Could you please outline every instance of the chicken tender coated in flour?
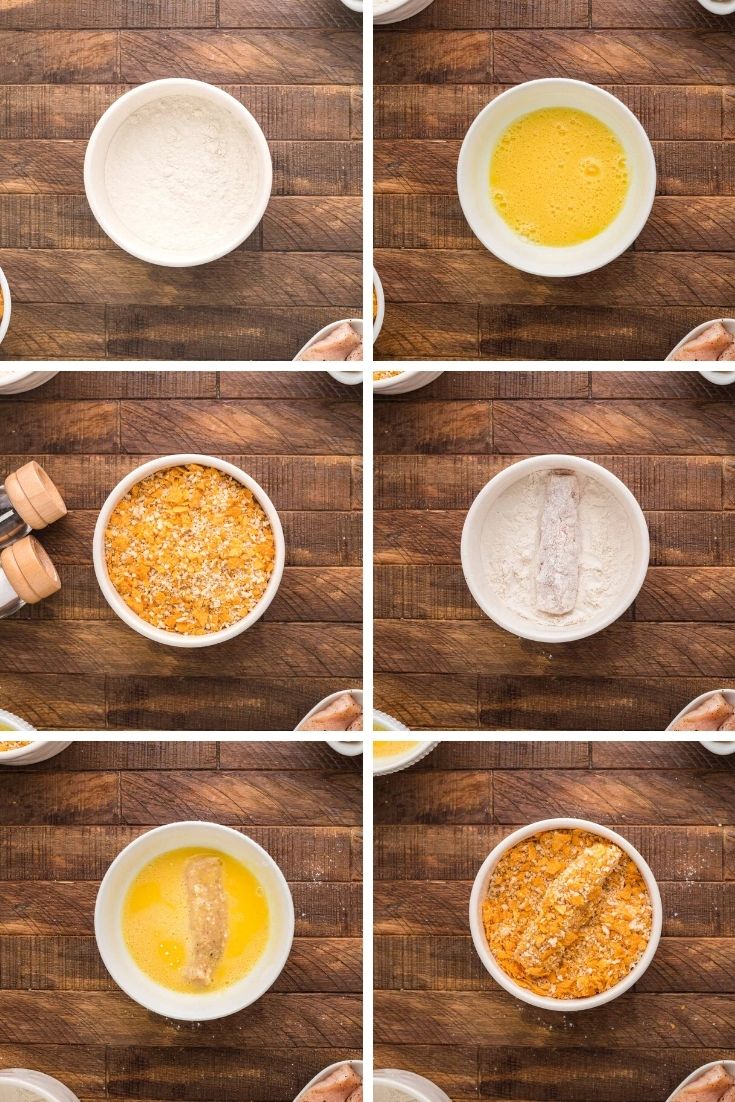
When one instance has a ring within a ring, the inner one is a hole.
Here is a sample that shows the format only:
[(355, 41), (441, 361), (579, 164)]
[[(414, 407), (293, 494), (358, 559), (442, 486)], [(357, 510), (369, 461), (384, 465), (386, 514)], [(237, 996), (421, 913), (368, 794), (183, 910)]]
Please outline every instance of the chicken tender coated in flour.
[(541, 611), (557, 615), (571, 612), (575, 607), (579, 585), (579, 565), (581, 546), (578, 518), (578, 509), (580, 498), (580, 488), (575, 472), (562, 470), (551, 472), (548, 479), (542, 515), (536, 579), (536, 606)]
[(193, 856), (187, 861), (185, 871), (186, 889), (189, 918), (190, 944), (189, 959), (186, 966), (186, 977), (191, 982), (206, 988), (212, 984), (216, 968), (223, 955), (228, 931), (228, 913), (223, 881), (223, 864), (219, 857), (207, 855)]

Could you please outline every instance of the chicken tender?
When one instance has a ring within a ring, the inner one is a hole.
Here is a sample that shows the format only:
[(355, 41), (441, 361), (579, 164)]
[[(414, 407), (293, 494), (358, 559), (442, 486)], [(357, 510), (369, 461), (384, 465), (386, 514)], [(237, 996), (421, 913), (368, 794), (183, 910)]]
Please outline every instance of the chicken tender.
[(580, 489), (576, 475), (570, 471), (552, 471), (548, 480), (542, 516), (536, 580), (536, 606), (541, 611), (558, 615), (572, 611), (576, 603), (579, 584), (579, 564), (581, 545), (578, 520), (578, 508), (580, 497)]
[(676, 1094), (673, 1102), (721, 1102), (723, 1094), (729, 1090), (735, 1083), (722, 1064), (710, 1069)]
[(723, 353), (733, 344), (733, 337), (720, 322), (716, 322), (705, 330), (697, 337), (688, 342), (671, 358), (675, 361), (715, 361), (722, 357)]
[(360, 336), (349, 322), (343, 322), (323, 338), (314, 344), (298, 357), (302, 361), (319, 361), (323, 362), (344, 361), (348, 360), (352, 354), (362, 343)]
[(228, 913), (223, 881), (223, 864), (218, 856), (200, 855), (189, 858), (185, 870), (190, 936), (189, 958), (186, 968), (186, 977), (191, 982), (206, 987), (212, 984), (215, 970), (223, 955), (228, 931)]
[(346, 1102), (362, 1085), (360, 1078), (350, 1064), (345, 1064), (338, 1068), (314, 1086), (304, 1095), (303, 1102)]
[(359, 720), (362, 726), (362, 708), (350, 693), (344, 693), (299, 726), (299, 730), (324, 732), (354, 730), (353, 724)]
[(699, 732), (719, 730), (733, 715), (733, 709), (720, 691), (689, 712), (671, 728), (675, 731), (690, 731)]

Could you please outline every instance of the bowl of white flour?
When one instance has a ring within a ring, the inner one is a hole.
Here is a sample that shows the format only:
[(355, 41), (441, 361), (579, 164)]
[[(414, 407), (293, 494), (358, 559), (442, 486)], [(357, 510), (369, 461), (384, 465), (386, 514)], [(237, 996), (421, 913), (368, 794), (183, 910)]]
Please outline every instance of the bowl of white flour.
[(650, 551), (648, 529), (641, 507), (623, 482), (599, 464), (574, 456), (548, 455), (518, 461), (494, 477), (478, 494), (465, 520), (461, 544), (461, 560), (467, 585), (479, 606), (496, 624), (523, 638), (548, 643), (573, 641), (593, 635), (619, 618), (636, 598), (646, 576)]
[(177, 78), (160, 80), (141, 85), (117, 99), (100, 118), (90, 138), (85, 156), (84, 175), (86, 195), (93, 214), (106, 234), (125, 251), (146, 262), (169, 267), (187, 267), (209, 263), (238, 247), (256, 229), (267, 207), (272, 187), (272, 164), (268, 143), (257, 121), (241, 103), (220, 88), (195, 80)]
[(44, 1073), (26, 1069), (1, 1069), (0, 1074), (0, 1102), (79, 1102), (77, 1096), (61, 1082)]

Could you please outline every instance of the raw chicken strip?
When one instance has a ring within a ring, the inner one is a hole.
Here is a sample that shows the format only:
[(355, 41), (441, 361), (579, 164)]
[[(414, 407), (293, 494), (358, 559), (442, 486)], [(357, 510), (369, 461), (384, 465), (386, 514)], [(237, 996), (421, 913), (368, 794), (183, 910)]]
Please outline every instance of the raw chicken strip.
[(735, 1102), (735, 1086), (733, 1086), (724, 1094), (720, 1100), (720, 1102)]
[(324, 362), (341, 361), (346, 361), (361, 343), (361, 337), (347, 321), (338, 326), (327, 335), (308, 349), (298, 358), (302, 361), (320, 361)]
[(548, 481), (542, 516), (536, 583), (536, 606), (540, 611), (560, 615), (573, 610), (576, 603), (579, 581), (580, 540), (577, 511), (580, 495), (578, 480), (575, 474), (569, 471), (551, 471)]
[(311, 1088), (304, 1096), (302, 1102), (345, 1102), (361, 1085), (360, 1078), (349, 1064), (345, 1064), (331, 1073), (320, 1082)]
[(362, 1085), (354, 1090), (348, 1097), (347, 1102), (363, 1102), (363, 1089)]
[(360, 706), (350, 693), (345, 693), (299, 726), (300, 731), (317, 731), (324, 732), (349, 730), (352, 723), (357, 719), (362, 717), (362, 711)]
[(676, 1094), (673, 1102), (720, 1102), (723, 1094), (733, 1085), (734, 1081), (722, 1064), (706, 1072)]
[(188, 859), (185, 868), (185, 876), (189, 917), (190, 943), (189, 960), (185, 971), (186, 977), (190, 982), (205, 986), (211, 986), (214, 972), (224, 952), (228, 926), (227, 900), (224, 893), (222, 860), (217, 856), (200, 855)]
[(347, 729), (349, 731), (362, 731), (364, 721), (362, 711), (359, 715), (355, 720), (353, 720), (350, 724)]
[(718, 730), (733, 714), (733, 709), (728, 703), (720, 691), (688, 713), (671, 728), (675, 731), (693, 731), (697, 732)]
[(733, 337), (720, 322), (716, 322), (697, 337), (688, 342), (671, 359), (675, 361), (716, 361), (729, 348), (733, 341)]
[(718, 730), (723, 731), (735, 731), (735, 713), (734, 713), (724, 721), (718, 729)]
[(355, 349), (346, 357), (347, 361), (362, 361), (364, 357), (363, 345), (362, 340), (356, 349)]
[(718, 357), (718, 361), (735, 361), (735, 340), (734, 338), (729, 347), (724, 350)]

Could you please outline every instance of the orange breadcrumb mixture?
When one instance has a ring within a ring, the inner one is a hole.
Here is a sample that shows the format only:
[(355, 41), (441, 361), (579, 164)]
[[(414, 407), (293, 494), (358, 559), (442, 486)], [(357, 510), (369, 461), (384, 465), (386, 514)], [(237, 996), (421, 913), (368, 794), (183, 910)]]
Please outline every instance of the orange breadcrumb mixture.
[(272, 528), (262, 507), (247, 486), (216, 468), (193, 464), (161, 470), (136, 483), (113, 511), (105, 535), (106, 560), (110, 581), (128, 606), (141, 618), (157, 628), (189, 635), (204, 635), (224, 629), (247, 617), (263, 596), (274, 568), (275, 546)]
[(27, 746), (31, 744), (31, 739), (26, 741), (0, 741), (0, 752), (5, 752), (15, 750)]
[(489, 948), (501, 969), (519, 985), (539, 995), (560, 999), (587, 998), (609, 990), (628, 975), (644, 954), (652, 932), (652, 910), (650, 897), (640, 870), (624, 851), (600, 836), (581, 830), (554, 830), (535, 835), (515, 845), (501, 858), (492, 876), (483, 909), (483, 922)]
[(397, 370), (393, 371), (373, 371), (373, 377), (375, 381), (379, 381), (383, 379), (398, 376), (404, 372), (401, 370)]

